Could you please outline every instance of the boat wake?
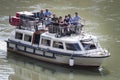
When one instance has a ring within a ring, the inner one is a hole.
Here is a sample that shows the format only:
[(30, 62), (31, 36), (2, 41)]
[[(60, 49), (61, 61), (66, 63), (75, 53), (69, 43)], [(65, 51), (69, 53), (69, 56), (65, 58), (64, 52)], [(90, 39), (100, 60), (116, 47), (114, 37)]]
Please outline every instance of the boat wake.
[(0, 42), (0, 59), (6, 58), (7, 54), (7, 50), (6, 45), (7, 47), (6, 42), (2, 41), (0, 41)]

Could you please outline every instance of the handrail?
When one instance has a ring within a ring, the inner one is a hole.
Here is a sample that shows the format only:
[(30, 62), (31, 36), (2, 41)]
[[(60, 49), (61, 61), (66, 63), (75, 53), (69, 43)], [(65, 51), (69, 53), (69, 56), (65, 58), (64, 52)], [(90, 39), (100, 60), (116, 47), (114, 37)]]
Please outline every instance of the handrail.
[[(60, 36), (64, 36), (68, 35), (66, 36), (73, 34), (79, 34), (80, 33), (82, 29), (81, 29), (83, 25), (79, 24), (78, 25), (74, 25), (62, 26), (64, 25), (60, 26), (62, 25), (56, 25), (58, 26), (51, 24), (53, 25), (48, 26), (48, 29), (49, 33), (54, 33)], [(57, 35), (56, 37), (58, 37)]]

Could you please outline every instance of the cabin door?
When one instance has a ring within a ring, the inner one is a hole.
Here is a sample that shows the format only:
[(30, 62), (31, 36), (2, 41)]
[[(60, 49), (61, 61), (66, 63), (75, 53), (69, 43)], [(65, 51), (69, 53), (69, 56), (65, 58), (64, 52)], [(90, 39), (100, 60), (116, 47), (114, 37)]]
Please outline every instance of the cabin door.
[(39, 45), (40, 37), (40, 33), (34, 33), (33, 40), (33, 44), (35, 44)]

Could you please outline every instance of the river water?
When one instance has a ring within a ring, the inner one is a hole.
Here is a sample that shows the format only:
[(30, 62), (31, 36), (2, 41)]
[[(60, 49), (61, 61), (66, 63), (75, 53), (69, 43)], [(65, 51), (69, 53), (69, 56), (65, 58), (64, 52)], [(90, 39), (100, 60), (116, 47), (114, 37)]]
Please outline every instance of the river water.
[[(119, 63), (120, 57), (120, 1), (118, 0), (0, 0), (0, 80), (120, 80), (120, 61)], [(80, 16), (86, 20), (86, 25), (84, 29), (87, 33), (92, 34), (98, 37), (99, 41), (102, 46), (110, 51), (111, 55), (112, 56), (106, 59), (105, 59), (102, 65), (102, 71), (97, 70), (99, 69), (85, 68), (78, 68), (80, 69), (69, 68), (61, 66), (51, 64), (42, 62), (35, 60), (22, 56), (11, 53), (6, 51), (6, 45), (5, 41), (9, 36), (14, 27), (10, 26), (8, 22), (9, 15), (15, 15), (16, 12), (21, 11), (38, 11), (41, 9), (46, 9), (44, 8), (49, 8), (52, 13), (56, 13), (59, 17), (61, 15), (63, 16), (69, 13), (73, 16), (74, 12), (78, 12)]]

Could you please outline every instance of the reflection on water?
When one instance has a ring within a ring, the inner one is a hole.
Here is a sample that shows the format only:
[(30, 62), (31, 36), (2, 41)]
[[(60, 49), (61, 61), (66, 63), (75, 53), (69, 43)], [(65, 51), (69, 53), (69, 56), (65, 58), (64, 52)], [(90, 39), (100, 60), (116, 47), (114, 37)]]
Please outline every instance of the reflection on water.
[(14, 74), (14, 72), (13, 68), (9, 65), (0, 65), (0, 80), (9, 80), (9, 76), (13, 74)]

